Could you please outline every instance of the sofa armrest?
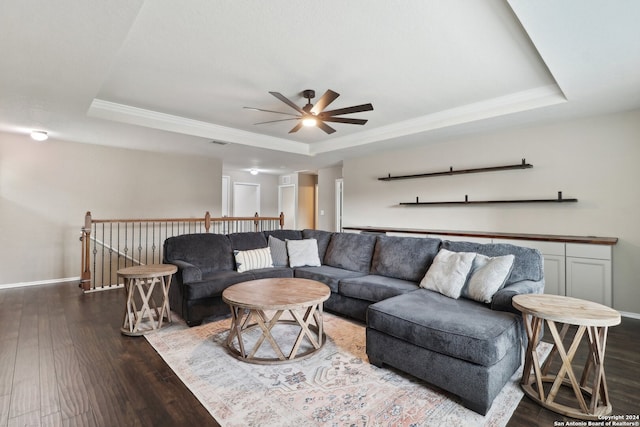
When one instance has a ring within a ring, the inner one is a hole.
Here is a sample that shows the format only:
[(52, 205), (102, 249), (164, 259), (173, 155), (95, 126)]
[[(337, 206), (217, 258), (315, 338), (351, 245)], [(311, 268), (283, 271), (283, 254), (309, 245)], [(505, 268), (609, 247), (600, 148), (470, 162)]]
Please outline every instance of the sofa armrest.
[(202, 273), (201, 269), (194, 265), (185, 261), (179, 260), (174, 260), (170, 263), (177, 266), (178, 270), (177, 274), (180, 282), (183, 283), (189, 283), (203, 280), (202, 279)]
[(518, 314), (522, 314), (512, 306), (512, 299), (515, 295), (524, 294), (541, 294), (544, 290), (544, 279), (541, 280), (537, 281), (525, 280), (513, 283), (506, 286), (495, 293), (492, 299), (491, 306), (493, 310), (512, 312)]

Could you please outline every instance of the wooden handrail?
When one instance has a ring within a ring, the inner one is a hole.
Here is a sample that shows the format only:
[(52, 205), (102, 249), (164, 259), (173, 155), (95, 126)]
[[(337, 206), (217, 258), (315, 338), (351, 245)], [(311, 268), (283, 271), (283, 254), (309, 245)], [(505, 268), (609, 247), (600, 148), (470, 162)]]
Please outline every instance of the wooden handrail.
[[(86, 291), (91, 290), (93, 286), (91, 253), (91, 242), (94, 241), (94, 253), (98, 252), (95, 247), (98, 243), (102, 249), (106, 248), (110, 260), (114, 252), (117, 258), (131, 259), (127, 254), (127, 242), (125, 241), (124, 256), (119, 248), (114, 248), (111, 242), (106, 244), (96, 236), (92, 236), (92, 230), (96, 231), (96, 224), (102, 224), (111, 230), (112, 224), (125, 224), (125, 228), (131, 226), (131, 234), (135, 234), (135, 225), (139, 225), (138, 236), (142, 236), (142, 224), (146, 224), (145, 234), (151, 228), (165, 226), (165, 238), (167, 237), (166, 230), (168, 228), (167, 224), (177, 224), (178, 229), (176, 234), (171, 226), (172, 236), (180, 234), (180, 224), (183, 224), (183, 232), (186, 232), (184, 224), (194, 224), (194, 228), (198, 229), (198, 223), (201, 231), (203, 223), (205, 233), (216, 232), (227, 232), (235, 228), (243, 228), (252, 223), (254, 231), (261, 231), (265, 226), (275, 228), (276, 220), (280, 229), (284, 228), (284, 213), (276, 217), (262, 217), (257, 213), (251, 217), (226, 217), (212, 218), (208, 210), (202, 218), (137, 218), (115, 219), (94, 219), (89, 211), (85, 215), (80, 239), (82, 243), (81, 264), (81, 280), (79, 286)], [(152, 251), (161, 254), (161, 242), (152, 240)], [(137, 249), (141, 252), (144, 244), (149, 243), (139, 241), (137, 248), (132, 247), (132, 252)], [(216, 228), (214, 224), (224, 224), (224, 227)], [(189, 225), (189, 232), (191, 232), (191, 225)], [(145, 251), (149, 248), (145, 246)], [(148, 234), (144, 237), (149, 238)], [(157, 237), (162, 239), (161, 235)]]

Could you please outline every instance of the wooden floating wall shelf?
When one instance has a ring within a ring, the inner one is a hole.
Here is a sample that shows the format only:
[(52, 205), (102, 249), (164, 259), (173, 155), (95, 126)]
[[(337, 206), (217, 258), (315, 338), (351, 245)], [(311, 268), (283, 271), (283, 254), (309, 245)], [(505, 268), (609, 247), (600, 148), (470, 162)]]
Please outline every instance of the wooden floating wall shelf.
[(486, 204), (524, 203), (560, 203), (577, 202), (578, 198), (572, 198), (566, 199), (562, 197), (562, 192), (559, 190), (557, 199), (535, 199), (513, 200), (497, 200), (475, 201), (471, 201), (468, 199), (468, 195), (465, 195), (465, 200), (463, 201), (428, 202), (420, 202), (417, 196), (415, 202), (401, 202), (400, 205), (405, 206), (452, 205), (463, 205)]
[(490, 172), (532, 168), (533, 164), (528, 164), (525, 159), (522, 159), (522, 163), (518, 164), (501, 166), (455, 170), (451, 166), (448, 171), (436, 172), (419, 174), (396, 176), (391, 176), (391, 173), (386, 177), (377, 178), (381, 181), (388, 181), (421, 178), (425, 178), (439, 176), (453, 175), (475, 173)]

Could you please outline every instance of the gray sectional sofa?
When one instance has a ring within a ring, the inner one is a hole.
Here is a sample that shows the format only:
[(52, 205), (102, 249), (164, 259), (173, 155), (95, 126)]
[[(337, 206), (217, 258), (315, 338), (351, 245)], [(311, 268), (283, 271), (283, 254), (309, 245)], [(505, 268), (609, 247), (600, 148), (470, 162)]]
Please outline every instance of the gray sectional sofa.
[[(459, 396), (463, 404), (478, 413), (485, 414), (504, 385), (520, 365), (525, 337), (520, 314), (511, 304), (512, 296), (523, 293), (541, 293), (544, 288), (542, 256), (537, 250), (506, 244), (484, 244), (444, 241), (438, 239), (347, 233), (335, 233), (317, 230), (276, 230), (261, 232), (223, 235), (193, 234), (168, 238), (164, 245), (164, 261), (179, 266), (170, 290), (170, 308), (180, 314), (190, 326), (198, 324), (206, 317), (228, 315), (230, 310), (221, 300), (222, 291), (232, 284), (254, 279), (272, 277), (296, 277), (316, 280), (328, 284), (332, 294), (325, 304), (325, 309), (366, 323), (366, 350), (370, 363), (379, 366), (386, 365), (408, 373)], [(463, 297), (455, 299), (421, 287), (420, 283), (441, 249), (456, 253), (476, 253), (491, 257), (514, 255), (513, 265), (502, 288), (493, 295), (490, 303), (479, 302)], [(276, 267), (237, 272), (233, 252), (267, 247), (270, 235), (281, 240), (316, 239), (320, 266)]]

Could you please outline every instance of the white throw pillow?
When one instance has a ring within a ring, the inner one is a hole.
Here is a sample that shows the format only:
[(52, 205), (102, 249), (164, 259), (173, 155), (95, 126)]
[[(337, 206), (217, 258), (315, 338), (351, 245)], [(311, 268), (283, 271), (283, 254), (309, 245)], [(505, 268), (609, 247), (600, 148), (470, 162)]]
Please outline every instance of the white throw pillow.
[(468, 281), (463, 290), (462, 296), (467, 298), (486, 303), (491, 303), (494, 294), (503, 287), (512, 270), (515, 257), (514, 255), (508, 255), (496, 257), (488, 257), (478, 253), (474, 260), (471, 272)]
[(315, 266), (320, 266), (321, 264), (319, 257), (317, 241), (316, 239), (303, 239), (301, 240), (286, 240), (289, 259), (289, 267)]
[(448, 297), (456, 299), (460, 297), (462, 289), (465, 284), (476, 254), (471, 252), (453, 252), (445, 249), (441, 249), (436, 256), (426, 274), (420, 283), (420, 287), (438, 292)]
[(234, 251), (234, 255), (238, 272), (243, 272), (257, 269), (273, 267), (273, 264), (270, 249), (267, 247), (258, 249), (243, 251)]

